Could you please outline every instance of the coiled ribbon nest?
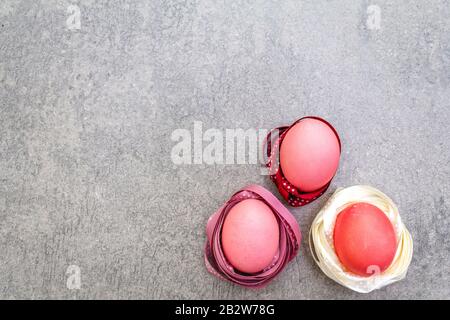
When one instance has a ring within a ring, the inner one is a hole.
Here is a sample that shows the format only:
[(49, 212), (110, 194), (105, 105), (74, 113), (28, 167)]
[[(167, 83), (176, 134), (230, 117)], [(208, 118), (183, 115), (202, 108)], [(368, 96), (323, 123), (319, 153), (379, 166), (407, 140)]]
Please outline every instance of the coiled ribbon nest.
[[(316, 262), (323, 272), (329, 277), (344, 286), (358, 292), (367, 293), (402, 279), (405, 277), (412, 258), (413, 248), (413, 243), (412, 238), (406, 227), (402, 222), (397, 208), (393, 201), (382, 192), (372, 187), (359, 185), (337, 190), (331, 197), (317, 215), (312, 224), (309, 236), (310, 249)], [(389, 219), (394, 227), (397, 240), (397, 250), (391, 265), (385, 270), (381, 272), (374, 269), (372, 275), (368, 277), (359, 276), (349, 272), (345, 268), (340, 262), (335, 252), (333, 242), (333, 233), (335, 221), (337, 216), (344, 208), (358, 202), (365, 202), (374, 205), (383, 211)]]
[[(262, 287), (266, 285), (278, 274), (282, 271), (289, 261), (293, 259), (299, 250), (301, 238), (301, 234), (298, 224), (295, 219), (291, 214), (272, 193), (260, 186), (256, 185), (251, 185), (237, 192), (215, 213), (209, 219), (207, 225), (207, 241), (205, 247), (205, 263), (208, 271), (221, 279), (229, 281), (245, 287)], [(226, 217), (233, 206), (241, 201), (246, 199), (257, 199), (262, 201), (271, 208), (277, 220), (280, 232), (280, 236), (278, 252), (275, 256), (271, 264), (263, 270), (257, 273), (249, 274), (243, 273), (235, 269), (227, 260), (222, 249), (221, 240), (221, 232)]]

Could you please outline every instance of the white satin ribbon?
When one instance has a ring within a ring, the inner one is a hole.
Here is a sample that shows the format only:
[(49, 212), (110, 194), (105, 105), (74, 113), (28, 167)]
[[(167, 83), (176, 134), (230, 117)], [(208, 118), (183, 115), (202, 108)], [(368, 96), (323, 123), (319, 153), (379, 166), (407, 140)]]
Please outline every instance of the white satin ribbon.
[[(340, 188), (334, 193), (317, 215), (312, 224), (309, 236), (309, 243), (314, 259), (323, 272), (329, 277), (344, 286), (357, 292), (366, 293), (370, 292), (402, 279), (406, 276), (407, 271), (412, 258), (413, 248), (413, 242), (410, 234), (401, 220), (397, 207), (390, 198), (380, 191), (372, 187), (368, 186), (359, 185), (346, 188)], [(333, 233), (335, 221), (338, 214), (346, 207), (356, 202), (365, 202), (376, 206), (383, 211), (390, 220), (394, 227), (397, 239), (397, 250), (394, 258), (390, 266), (383, 272), (376, 268), (367, 271), (374, 273), (369, 277), (364, 277), (356, 275), (346, 270), (339, 260), (335, 252), (333, 242)]]

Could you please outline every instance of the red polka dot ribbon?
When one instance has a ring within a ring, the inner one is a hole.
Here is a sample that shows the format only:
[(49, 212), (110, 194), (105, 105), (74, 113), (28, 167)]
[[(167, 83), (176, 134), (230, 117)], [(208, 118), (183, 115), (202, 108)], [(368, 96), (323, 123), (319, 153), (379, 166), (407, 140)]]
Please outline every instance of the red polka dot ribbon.
[(307, 117), (304, 117), (296, 121), (290, 126), (284, 126), (272, 129), (268, 134), (265, 141), (266, 149), (266, 157), (268, 157), (266, 164), (266, 166), (269, 170), (269, 175), (272, 181), (274, 182), (283, 198), (292, 206), (296, 207), (305, 205), (313, 201), (322, 195), (326, 191), (330, 184), (331, 180), (325, 185), (317, 190), (310, 192), (306, 192), (302, 191), (293, 185), (286, 179), (280, 166), (279, 157), (279, 152), (281, 144), (288, 131), (296, 124), (303, 119), (310, 118), (322, 121), (330, 127), (336, 135), (340, 148), (341, 144), (339, 136), (337, 132), (331, 124), (321, 118), (312, 116)]
[[(273, 194), (261, 186), (256, 185), (252, 185), (242, 189), (236, 193), (217, 211), (209, 218), (207, 225), (207, 240), (205, 248), (205, 263), (208, 271), (219, 278), (225, 280), (235, 283), (242, 286), (256, 288), (265, 286), (278, 274), (282, 271), (289, 261), (295, 257), (300, 247), (301, 235), (298, 223), (292, 215)], [(270, 265), (258, 273), (250, 274), (243, 273), (235, 269), (227, 260), (222, 249), (221, 240), (221, 234), (223, 225), (226, 217), (233, 206), (246, 199), (257, 199), (262, 201), (271, 208), (279, 224), (280, 236), (278, 252)]]

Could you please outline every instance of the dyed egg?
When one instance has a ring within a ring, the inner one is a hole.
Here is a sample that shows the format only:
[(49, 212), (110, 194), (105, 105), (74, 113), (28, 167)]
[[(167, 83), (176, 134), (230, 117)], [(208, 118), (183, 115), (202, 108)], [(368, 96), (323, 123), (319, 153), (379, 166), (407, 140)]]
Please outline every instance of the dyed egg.
[(334, 230), (334, 243), (335, 251), (339, 259), (346, 269), (353, 273), (363, 276), (369, 276), (378, 272), (382, 272), (387, 269), (393, 260), (396, 252), (396, 235), (392, 224), (387, 216), (376, 206), (366, 203), (356, 203), (346, 208), (339, 213), (336, 219)]
[(255, 199), (246, 199), (233, 206), (225, 219), (222, 230), (221, 238), (223, 251), (227, 259), (231, 265), (240, 271), (246, 273), (255, 273), (260, 271), (269, 266), (273, 260), (278, 250), (279, 244), (279, 226), (272, 209), (263, 202)]
[(327, 124), (320, 120), (312, 118), (306, 118), (301, 120), (289, 129), (281, 144), (280, 153), (280, 165), (287, 180), (299, 189), (306, 192), (314, 191), (324, 186), (331, 180), (338, 168), (340, 153), (340, 147), (338, 138), (332, 128)]

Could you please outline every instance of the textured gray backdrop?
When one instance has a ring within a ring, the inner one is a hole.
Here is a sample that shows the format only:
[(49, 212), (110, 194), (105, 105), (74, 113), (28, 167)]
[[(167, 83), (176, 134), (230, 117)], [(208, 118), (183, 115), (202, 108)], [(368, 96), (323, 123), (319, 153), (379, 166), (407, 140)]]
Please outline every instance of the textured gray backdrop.
[[(183, 1), (1, 0), (0, 7), (0, 298), (99, 298), (221, 298), (345, 299), (450, 298), (450, 182), (450, 1)], [(248, 290), (220, 281), (205, 272), (202, 253), (207, 219), (234, 191), (251, 182), (276, 190), (255, 165), (174, 165), (171, 160), (171, 134), (177, 127), (192, 130), (194, 121), (201, 121), (206, 128), (267, 128), (291, 122), (304, 115), (320, 115), (333, 123), (342, 137), (343, 153), (338, 173), (327, 194), (313, 204), (292, 210), (305, 236), (315, 214), (336, 187), (367, 183), (383, 190), (396, 202), (415, 242), (414, 257), (406, 280), (366, 295), (351, 292), (330, 280), (315, 266), (304, 238), (300, 254), (274, 282), (262, 290)], [(66, 286), (69, 265), (81, 268), (81, 288), (71, 290)], [(381, 18), (379, 25), (367, 7), (378, 4)], [(78, 29), (76, 9), (80, 9)]]

